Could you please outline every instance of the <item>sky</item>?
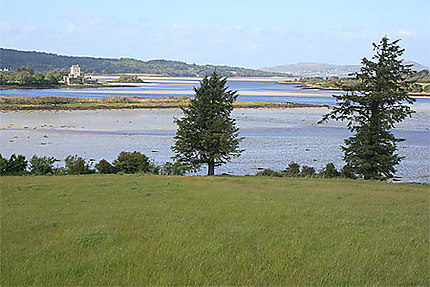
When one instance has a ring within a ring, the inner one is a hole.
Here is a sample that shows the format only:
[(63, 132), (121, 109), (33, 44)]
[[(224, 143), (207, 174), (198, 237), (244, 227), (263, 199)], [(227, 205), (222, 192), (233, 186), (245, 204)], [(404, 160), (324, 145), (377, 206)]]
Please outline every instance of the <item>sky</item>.
[(320, 62), (334, 64), (359, 64), (362, 58), (373, 56), (372, 43), (377, 42), (385, 35), (392, 39), (401, 39), (400, 44), (405, 49), (404, 58), (430, 67), (430, 0), (335, 0), (331, 1), (289, 0), (140, 0), (121, 1), (77, 0), (60, 1), (42, 0), (0, 0), (0, 47), (53, 53), (64, 55), (106, 57), (114, 58), (127, 57), (144, 60), (157, 59), (179, 60), (189, 63), (225, 65), (256, 68), (301, 62)]

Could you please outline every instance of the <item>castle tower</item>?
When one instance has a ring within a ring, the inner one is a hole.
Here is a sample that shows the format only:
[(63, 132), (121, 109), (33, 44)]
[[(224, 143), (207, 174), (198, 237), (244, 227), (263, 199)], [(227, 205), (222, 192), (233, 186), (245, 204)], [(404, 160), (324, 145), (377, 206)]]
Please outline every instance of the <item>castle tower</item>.
[(73, 64), (70, 68), (69, 78), (70, 77), (80, 77), (81, 75), (81, 73), (80, 68), (78, 64), (74, 65)]

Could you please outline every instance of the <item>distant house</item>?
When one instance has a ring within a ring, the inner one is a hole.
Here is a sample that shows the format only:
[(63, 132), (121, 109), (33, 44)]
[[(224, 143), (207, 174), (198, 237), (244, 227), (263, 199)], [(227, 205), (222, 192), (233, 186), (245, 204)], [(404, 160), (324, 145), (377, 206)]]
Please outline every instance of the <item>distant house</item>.
[(64, 76), (64, 81), (65, 81), (67, 85), (87, 84), (97, 84), (98, 80), (97, 79), (93, 79), (89, 76), (82, 76), (80, 67), (77, 63), (76, 65), (72, 65), (69, 70), (69, 74), (66, 76)]

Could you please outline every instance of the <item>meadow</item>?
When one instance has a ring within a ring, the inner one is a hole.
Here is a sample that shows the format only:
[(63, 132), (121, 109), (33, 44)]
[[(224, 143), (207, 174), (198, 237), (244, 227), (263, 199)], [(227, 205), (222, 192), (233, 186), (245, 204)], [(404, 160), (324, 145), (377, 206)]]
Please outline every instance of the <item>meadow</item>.
[(429, 263), (429, 218), (430, 190), (427, 184), (370, 182), (341, 179), (274, 178), (262, 177), (186, 177), (130, 175), (89, 175), (85, 176), (41, 176), (1, 177), (1, 286), (117, 285), (415, 285), (428, 285), (430, 278)]

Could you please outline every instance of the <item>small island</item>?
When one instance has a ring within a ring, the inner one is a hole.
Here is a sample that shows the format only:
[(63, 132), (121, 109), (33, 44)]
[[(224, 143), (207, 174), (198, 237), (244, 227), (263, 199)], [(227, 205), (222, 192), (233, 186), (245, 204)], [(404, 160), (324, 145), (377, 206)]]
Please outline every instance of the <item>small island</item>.
[(136, 75), (134, 75), (122, 74), (118, 79), (110, 81), (110, 82), (117, 83), (147, 83), (144, 81)]

